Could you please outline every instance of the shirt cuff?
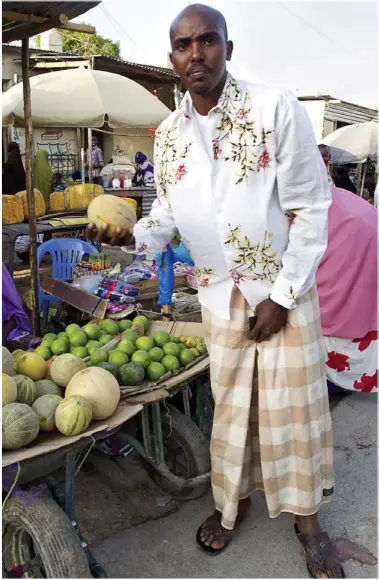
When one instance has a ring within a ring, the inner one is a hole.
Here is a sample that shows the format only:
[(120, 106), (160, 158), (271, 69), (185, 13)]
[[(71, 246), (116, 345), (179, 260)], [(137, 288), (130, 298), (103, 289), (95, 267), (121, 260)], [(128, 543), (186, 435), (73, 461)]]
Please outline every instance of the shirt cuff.
[(275, 282), (272, 290), (270, 294), (270, 299), (274, 302), (280, 305), (289, 310), (290, 310), (296, 307), (296, 296), (294, 292), (293, 288), (290, 282), (279, 275)]

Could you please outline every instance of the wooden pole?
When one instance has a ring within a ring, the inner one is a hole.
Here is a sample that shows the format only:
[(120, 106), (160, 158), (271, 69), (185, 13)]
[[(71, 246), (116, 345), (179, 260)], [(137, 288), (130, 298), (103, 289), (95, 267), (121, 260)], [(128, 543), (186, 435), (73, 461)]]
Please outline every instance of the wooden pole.
[(31, 282), (32, 298), (34, 306), (32, 312), (32, 320), (33, 332), (36, 336), (40, 336), (40, 321), (38, 295), (38, 277), (37, 254), (37, 228), (36, 221), (34, 192), (32, 180), (32, 163), (33, 141), (33, 132), (31, 114), (31, 103), (29, 69), (29, 39), (25, 37), (22, 41), (22, 68), (23, 88), (24, 110), (25, 134), (25, 152), (26, 186), (29, 214), (30, 258)]

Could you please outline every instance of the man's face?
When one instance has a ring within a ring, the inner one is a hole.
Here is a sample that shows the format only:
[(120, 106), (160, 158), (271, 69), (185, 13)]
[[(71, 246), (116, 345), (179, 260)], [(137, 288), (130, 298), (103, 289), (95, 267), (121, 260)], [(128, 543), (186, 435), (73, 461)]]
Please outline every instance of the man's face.
[(330, 162), (330, 153), (328, 148), (320, 146), (319, 149), (321, 155), (323, 159), (325, 165), (328, 169)]
[(188, 14), (184, 16), (176, 23), (171, 31), (171, 41), (172, 49), (171, 60), (174, 68), (186, 88), (192, 93), (203, 95), (210, 93), (219, 85), (226, 71), (226, 61), (231, 59), (233, 44), (225, 39), (225, 31), (217, 18), (213, 15), (200, 10), (194, 10)]
[(97, 145), (97, 139), (96, 137), (92, 137), (92, 148), (95, 148)]

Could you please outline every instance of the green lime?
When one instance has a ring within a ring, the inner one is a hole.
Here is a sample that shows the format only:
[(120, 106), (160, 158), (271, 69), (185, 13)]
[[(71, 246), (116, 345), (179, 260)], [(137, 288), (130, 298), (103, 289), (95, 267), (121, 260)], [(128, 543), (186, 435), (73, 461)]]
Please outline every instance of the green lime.
[(167, 371), (175, 371), (179, 369), (180, 367), (180, 363), (177, 357), (172, 355), (166, 355), (162, 360), (161, 362)]
[(69, 338), (67, 334), (64, 332), (60, 332), (57, 336), (57, 341), (58, 339), (60, 340), (64, 340), (68, 342), (69, 342)]
[(144, 336), (138, 338), (135, 343), (138, 350), (143, 350), (147, 352), (148, 352), (154, 347), (154, 343), (153, 339), (149, 337)]
[(148, 367), (151, 361), (149, 355), (146, 351), (142, 350), (137, 350), (132, 356), (132, 362), (141, 364), (144, 368)]
[(122, 366), (118, 371), (117, 377), (120, 385), (125, 386), (137, 386), (142, 384), (145, 376), (145, 372), (144, 368), (141, 364), (132, 362)]
[(70, 349), (70, 353), (82, 359), (88, 357), (88, 355), (89, 353), (87, 348), (83, 346), (71, 346)]
[(112, 340), (113, 340), (113, 336), (106, 334), (101, 336), (100, 335), (99, 342), (101, 346), (103, 346), (108, 343)]
[(122, 336), (124, 340), (125, 339), (128, 340), (133, 343), (135, 343), (139, 336), (136, 332), (130, 329), (130, 330), (125, 331)]
[(132, 326), (132, 321), (127, 319), (123, 320), (120, 320), (118, 323), (119, 328), (120, 332), (123, 332), (131, 328)]
[(66, 335), (67, 335), (70, 339), (71, 335), (80, 330), (80, 328), (78, 324), (71, 324), (67, 326), (65, 330)]
[(181, 363), (185, 366), (193, 362), (195, 359), (196, 358), (194, 353), (190, 350), (186, 348), (181, 351), (180, 356), (179, 358)]
[(163, 347), (165, 344), (170, 342), (170, 336), (167, 332), (163, 331), (156, 331), (153, 336), (154, 343), (159, 347)]
[(133, 320), (133, 325), (141, 323), (144, 327), (145, 332), (147, 332), (149, 329), (149, 320), (144, 316), (141, 315), (136, 317)]
[(144, 336), (145, 334), (145, 328), (143, 324), (139, 322), (133, 322), (133, 324), (131, 330), (135, 331), (138, 335), (140, 337)]
[(82, 329), (86, 334), (89, 340), (98, 340), (100, 336), (100, 331), (99, 326), (93, 323), (90, 323), (83, 327)]
[(147, 375), (150, 380), (154, 381), (158, 381), (166, 372), (165, 368), (162, 363), (156, 362), (151, 362), (147, 369)]
[(93, 366), (96, 366), (103, 362), (108, 362), (108, 353), (104, 351), (99, 349), (100, 350), (93, 350), (91, 353), (90, 357), (90, 361)]
[(83, 331), (81, 330), (77, 330), (73, 332), (72, 332), (70, 336), (70, 344), (75, 347), (76, 346), (84, 346), (87, 344), (88, 340), (87, 334)]
[(178, 343), (178, 348), (179, 346), (180, 351), (185, 350), (188, 348), (184, 345), (186, 344), (180, 343)]
[(69, 343), (61, 339), (57, 339), (57, 340), (53, 342), (51, 346), (51, 350), (52, 354), (57, 355), (68, 353), (69, 349)]
[(134, 344), (131, 341), (123, 339), (120, 342), (117, 346), (117, 350), (121, 351), (128, 355), (128, 356), (132, 356), (136, 349)]
[(103, 362), (98, 365), (97, 366), (106, 370), (112, 374), (113, 374), (113, 376), (117, 377), (117, 370), (118, 370), (114, 364), (110, 364), (109, 362)]
[(196, 349), (198, 348), (193, 347), (189, 350), (191, 350), (197, 359), (200, 355), (200, 354), (198, 350)]
[(149, 352), (149, 355), (152, 361), (155, 362), (160, 362), (164, 356), (164, 352), (161, 348), (157, 347), (153, 347)]
[(112, 336), (116, 336), (119, 332), (119, 328), (117, 323), (113, 320), (109, 319), (106, 319), (102, 321), (100, 325), (100, 329), (104, 331), (107, 334)]
[(57, 339), (57, 335), (53, 333), (47, 333), (43, 338), (43, 339), (42, 343), (49, 347), (50, 348), (53, 342)]
[(97, 349), (100, 349), (102, 345), (101, 345), (99, 341), (93, 340), (89, 340), (86, 345), (87, 351), (88, 349), (89, 355), (93, 350)]
[(42, 344), (36, 348), (34, 352), (35, 352), (41, 355), (44, 360), (47, 361), (52, 357), (50, 349), (46, 346)]
[(128, 355), (121, 351), (117, 350), (109, 351), (108, 362), (118, 368), (129, 362), (129, 358)]
[(170, 341), (173, 343), (179, 343), (179, 337), (175, 336), (170, 336)]
[(178, 357), (180, 354), (181, 350), (179, 347), (179, 345), (171, 342), (168, 342), (170, 343), (166, 343), (163, 347), (163, 350), (166, 355), (172, 355), (176, 357)]

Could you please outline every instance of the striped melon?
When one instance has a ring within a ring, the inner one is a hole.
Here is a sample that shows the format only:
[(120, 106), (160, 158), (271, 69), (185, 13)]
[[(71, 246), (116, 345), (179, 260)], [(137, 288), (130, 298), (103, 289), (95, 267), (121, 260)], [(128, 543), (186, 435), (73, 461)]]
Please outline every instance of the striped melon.
[(13, 376), (16, 374), (15, 361), (12, 355), (9, 350), (5, 347), (3, 345), (2, 350), (2, 372), (8, 375), (9, 376)]
[(54, 394), (46, 394), (37, 399), (32, 406), (33, 411), (36, 413), (39, 418), (40, 430), (46, 432), (52, 431), (56, 429), (55, 418), (55, 413), (57, 408), (63, 399), (62, 397)]
[(37, 391), (36, 386), (33, 380), (28, 377), (24, 375), (19, 374), (14, 376), (13, 378), (17, 386), (17, 395), (16, 402), (23, 403), (27, 405), (32, 406), (37, 397)]
[(73, 436), (78, 435), (84, 432), (90, 424), (92, 417), (92, 404), (82, 396), (76, 395), (67, 398), (62, 401), (56, 409), (55, 420), (57, 429), (63, 434), (67, 436)]
[(12, 377), (10, 377), (4, 373), (2, 373), (2, 405), (3, 407), (8, 404), (15, 402), (17, 397), (17, 386), (15, 382)]
[(28, 406), (24, 404), (15, 402), (5, 406), (2, 412), (2, 448), (6, 450), (15, 450), (26, 446), (36, 439), (39, 432), (39, 419), (35, 412)]
[(45, 395), (55, 395), (62, 396), (63, 390), (53, 381), (49, 379), (43, 379), (35, 382), (36, 388), (36, 395), (37, 399)]

